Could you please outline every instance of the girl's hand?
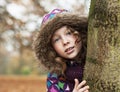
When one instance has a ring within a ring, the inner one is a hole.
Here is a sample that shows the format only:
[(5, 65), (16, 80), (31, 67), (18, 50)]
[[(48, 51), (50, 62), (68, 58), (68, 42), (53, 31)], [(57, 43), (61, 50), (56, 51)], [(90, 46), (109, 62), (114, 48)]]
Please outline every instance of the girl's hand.
[(87, 86), (89, 85), (85, 86), (86, 82), (85, 80), (80, 83), (79, 83), (78, 79), (75, 79), (75, 85), (73, 91), (74, 92), (89, 92), (89, 86)]

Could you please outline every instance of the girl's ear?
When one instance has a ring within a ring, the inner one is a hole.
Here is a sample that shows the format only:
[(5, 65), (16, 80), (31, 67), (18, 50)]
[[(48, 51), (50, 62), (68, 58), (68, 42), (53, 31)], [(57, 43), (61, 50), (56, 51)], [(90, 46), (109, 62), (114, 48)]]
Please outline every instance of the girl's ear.
[(75, 31), (74, 32), (74, 33), (72, 34), (77, 35), (79, 36), (79, 32)]
[(79, 43), (81, 40), (81, 36), (79, 32), (76, 31), (73, 33), (76, 38), (75, 44)]

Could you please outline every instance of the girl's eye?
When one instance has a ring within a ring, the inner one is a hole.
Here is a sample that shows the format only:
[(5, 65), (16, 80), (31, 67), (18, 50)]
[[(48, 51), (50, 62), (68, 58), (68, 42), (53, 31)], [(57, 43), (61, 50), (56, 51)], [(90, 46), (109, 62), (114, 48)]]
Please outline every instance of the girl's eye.
[(59, 41), (60, 39), (61, 38), (56, 38), (52, 41), (55, 43)]
[(67, 32), (66, 35), (71, 35), (71, 32)]

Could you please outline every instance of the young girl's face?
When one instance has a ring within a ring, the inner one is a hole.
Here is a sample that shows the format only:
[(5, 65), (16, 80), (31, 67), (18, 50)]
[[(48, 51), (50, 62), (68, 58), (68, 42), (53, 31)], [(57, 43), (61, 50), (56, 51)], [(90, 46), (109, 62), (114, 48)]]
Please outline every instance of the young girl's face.
[(63, 26), (63, 27), (57, 30), (56, 31), (53, 35), (52, 40), (52, 45), (56, 52), (62, 57), (68, 59), (75, 59), (79, 52), (80, 52), (82, 45), (80, 36), (76, 35), (69, 29), (65, 26)]

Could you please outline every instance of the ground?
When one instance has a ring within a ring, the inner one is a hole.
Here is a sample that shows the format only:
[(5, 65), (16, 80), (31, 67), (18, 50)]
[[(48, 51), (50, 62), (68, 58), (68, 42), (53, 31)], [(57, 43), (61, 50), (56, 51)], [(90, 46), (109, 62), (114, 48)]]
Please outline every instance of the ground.
[(45, 80), (46, 82), (46, 77), (42, 76), (43, 77), (39, 76), (0, 76), (0, 92), (46, 92), (46, 85)]

